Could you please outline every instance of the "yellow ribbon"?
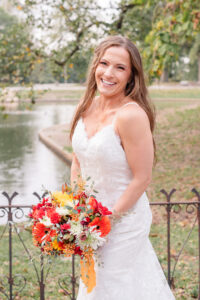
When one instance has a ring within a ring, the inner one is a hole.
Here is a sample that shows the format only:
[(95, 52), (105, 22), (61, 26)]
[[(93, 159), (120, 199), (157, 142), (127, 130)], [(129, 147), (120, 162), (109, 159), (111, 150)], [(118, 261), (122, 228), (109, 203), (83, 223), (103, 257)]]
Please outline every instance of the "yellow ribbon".
[(92, 255), (85, 257), (84, 260), (80, 260), (81, 272), (81, 278), (83, 282), (87, 288), (87, 293), (90, 293), (96, 285), (96, 273), (94, 267), (95, 265), (94, 260)]

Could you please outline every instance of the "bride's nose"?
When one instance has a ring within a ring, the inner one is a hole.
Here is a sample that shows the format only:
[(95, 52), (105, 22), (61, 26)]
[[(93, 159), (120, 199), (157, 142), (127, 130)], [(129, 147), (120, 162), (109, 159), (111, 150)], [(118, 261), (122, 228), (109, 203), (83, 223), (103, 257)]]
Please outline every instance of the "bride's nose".
[(113, 73), (113, 69), (112, 66), (108, 66), (105, 70), (104, 73), (104, 75), (108, 77), (112, 77), (114, 72)]

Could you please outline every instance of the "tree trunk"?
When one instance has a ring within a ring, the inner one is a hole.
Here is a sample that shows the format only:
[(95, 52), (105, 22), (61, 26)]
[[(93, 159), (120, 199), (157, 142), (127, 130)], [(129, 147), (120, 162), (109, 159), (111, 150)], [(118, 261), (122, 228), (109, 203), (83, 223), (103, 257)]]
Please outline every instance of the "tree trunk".
[(200, 84), (200, 52), (198, 55), (198, 81)]
[(168, 70), (166, 67), (163, 71), (162, 76), (161, 74), (160, 82), (168, 82), (169, 74)]
[(64, 82), (65, 83), (69, 82), (68, 81), (67, 72), (67, 65), (64, 65), (63, 68)]

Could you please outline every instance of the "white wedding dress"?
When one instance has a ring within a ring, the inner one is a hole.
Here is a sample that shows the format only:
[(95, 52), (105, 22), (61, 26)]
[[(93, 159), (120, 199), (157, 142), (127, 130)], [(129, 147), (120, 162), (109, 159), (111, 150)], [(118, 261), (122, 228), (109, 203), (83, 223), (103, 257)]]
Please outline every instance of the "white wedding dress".
[[(80, 278), (79, 290), (77, 300), (173, 300), (175, 299), (169, 287), (166, 279), (157, 257), (149, 239), (149, 235), (152, 219), (152, 215), (146, 193), (144, 193), (138, 200), (131, 210), (131, 214), (122, 217), (121, 222), (114, 225), (108, 236), (108, 241), (102, 247), (97, 250), (104, 265), (99, 266), (95, 263), (96, 277), (96, 286), (91, 293), (87, 293), (85, 286)], [(126, 159), (126, 156), (120, 142), (120, 138), (116, 133), (114, 127), (114, 122), (106, 126), (89, 139), (82, 118), (77, 123), (72, 140), (72, 147), (80, 163), (82, 177), (85, 179), (90, 176), (92, 181), (94, 181), (94, 189), (98, 191), (96, 195), (97, 200), (110, 209), (119, 198), (129, 184), (132, 178), (132, 173)], [(130, 102), (124, 105), (137, 103)]]

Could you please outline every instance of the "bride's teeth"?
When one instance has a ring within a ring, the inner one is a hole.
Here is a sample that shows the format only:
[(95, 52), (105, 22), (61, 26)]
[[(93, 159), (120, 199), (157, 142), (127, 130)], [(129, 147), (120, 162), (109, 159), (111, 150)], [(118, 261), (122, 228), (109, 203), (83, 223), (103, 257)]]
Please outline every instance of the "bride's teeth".
[(110, 85), (114, 85), (116, 83), (112, 83), (102, 79), (103, 83), (109, 84)]

